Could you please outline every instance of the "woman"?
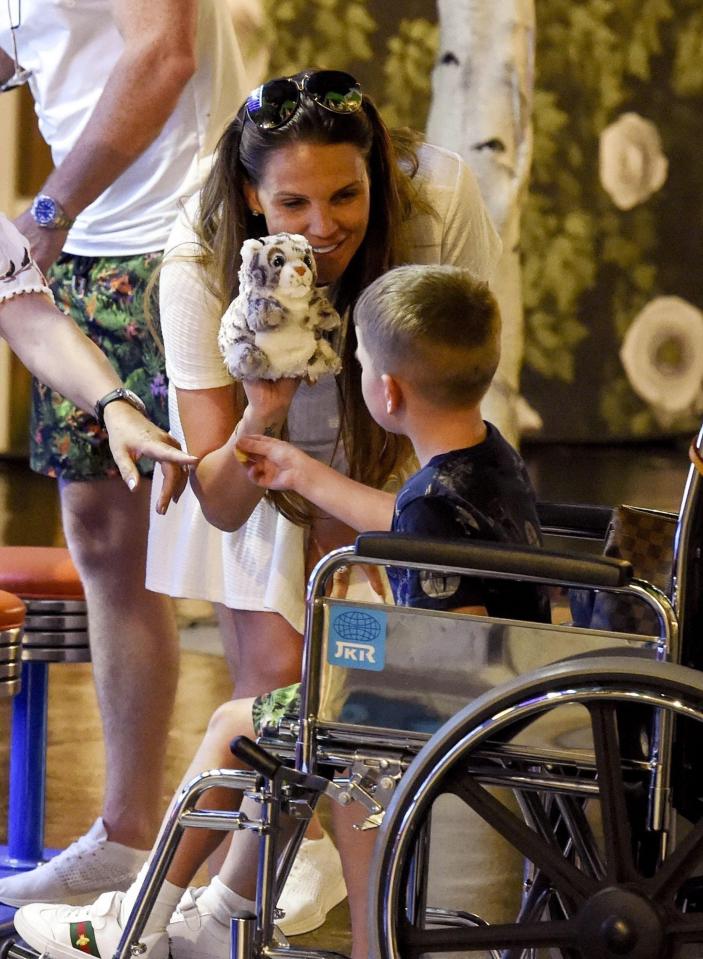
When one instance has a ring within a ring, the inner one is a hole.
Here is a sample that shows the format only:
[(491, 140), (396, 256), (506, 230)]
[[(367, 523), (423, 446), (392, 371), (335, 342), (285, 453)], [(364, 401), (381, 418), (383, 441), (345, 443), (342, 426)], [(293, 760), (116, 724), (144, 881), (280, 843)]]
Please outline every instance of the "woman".
[[(420, 143), (408, 132), (391, 134), (353, 76), (335, 71), (311, 71), (268, 82), (252, 93), (224, 133), (203, 191), (186, 205), (172, 233), (160, 281), (161, 317), (170, 385), (171, 429), (199, 459), (189, 487), (167, 517), (154, 516), (150, 532), (147, 586), (170, 595), (215, 601), (239, 699), (219, 708), (188, 774), (232, 761), (227, 746), (233, 734), (248, 729), (250, 698), (300, 679), (306, 574), (321, 554), (354, 538), (352, 531), (284, 493), (265, 497), (234, 456), (235, 434), (286, 432), (301, 449), (374, 486), (386, 485), (408, 462), (408, 446), (374, 424), (362, 401), (354, 331), (344, 321), (336, 346), (344, 362), (339, 379), (323, 378), (314, 386), (289, 380), (247, 384), (247, 398), (228, 375), (216, 344), (220, 318), (238, 291), (239, 250), (244, 239), (283, 231), (304, 234), (315, 250), (319, 281), (345, 321), (360, 292), (375, 278), (400, 263), (444, 263), (468, 268), (480, 279), (489, 279), (501, 246), (485, 210), (474, 177), (457, 155)], [(227, 923), (221, 921), (239, 904), (217, 878), (202, 896), (186, 895), (176, 922), (169, 925), (174, 959), (206, 954), (228, 956)], [(180, 892), (221, 835), (191, 829), (177, 852), (153, 923), (155, 956), (165, 945), (155, 929), (163, 927)], [(231, 889), (245, 890), (250, 857), (234, 854), (221, 873)], [(101, 925), (111, 922), (102, 910), (124, 917), (135, 891), (125, 901), (100, 904)], [(349, 898), (358, 931), (364, 925), (365, 888)], [(364, 956), (363, 933), (355, 934), (355, 956)], [(49, 911), (41, 922), (45, 929), (54, 926), (56, 914)], [(315, 892), (322, 899), (331, 885), (328, 878)], [(207, 794), (208, 807), (219, 801), (215, 789)]]
[[(173, 596), (209, 600), (216, 603), (227, 657), (239, 697), (254, 696), (296, 681), (300, 675), (305, 585), (308, 573), (320, 555), (353, 539), (353, 532), (338, 522), (315, 514), (286, 493), (265, 498), (233, 456), (234, 432), (279, 432), (286, 423), (289, 438), (309, 453), (376, 487), (388, 482), (407, 457), (407, 446), (382, 432), (367, 413), (362, 401), (353, 329), (339, 337), (344, 370), (336, 383), (330, 376), (312, 386), (292, 380), (248, 386), (248, 403), (225, 369), (216, 341), (220, 318), (238, 291), (239, 252), (244, 239), (283, 231), (304, 234), (315, 250), (319, 278), (341, 315), (346, 315), (364, 286), (391, 267), (404, 262), (452, 264), (468, 268), (480, 278), (489, 279), (501, 246), (483, 205), (473, 176), (457, 155), (419, 143), (409, 131), (390, 134), (373, 104), (350, 75), (334, 71), (317, 71), (272, 81), (255, 90), (222, 136), (205, 189), (184, 208), (172, 234), (161, 278), (161, 317), (170, 385), (170, 414), (173, 434), (202, 459), (174, 514), (152, 518), (147, 569), (147, 587)], [(337, 901), (336, 857), (328, 842), (316, 849), (306, 842), (302, 852), (323, 857), (311, 881), (325, 868), (329, 907)], [(287, 901), (287, 930), (304, 931), (292, 915), (307, 906)]]

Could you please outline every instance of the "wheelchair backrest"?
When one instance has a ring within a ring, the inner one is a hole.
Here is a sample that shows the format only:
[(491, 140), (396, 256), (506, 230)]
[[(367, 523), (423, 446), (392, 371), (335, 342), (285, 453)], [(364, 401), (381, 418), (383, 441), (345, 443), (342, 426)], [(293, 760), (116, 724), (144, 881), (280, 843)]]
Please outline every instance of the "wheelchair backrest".
[(330, 737), (368, 742), (369, 735), (399, 746), (422, 742), (466, 704), (489, 689), (543, 665), (574, 656), (599, 653), (656, 655), (656, 641), (605, 631), (594, 632), (570, 627), (373, 604), (353, 603), (327, 598), (320, 602), (319, 634), (314, 641), (320, 645), (316, 722), (318, 732)]

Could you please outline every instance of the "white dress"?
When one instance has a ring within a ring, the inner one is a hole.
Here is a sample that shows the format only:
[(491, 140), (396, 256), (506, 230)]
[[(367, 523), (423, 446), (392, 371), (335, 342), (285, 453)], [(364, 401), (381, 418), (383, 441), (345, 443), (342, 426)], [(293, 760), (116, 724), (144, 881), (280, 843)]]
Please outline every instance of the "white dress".
[[(228, 534), (208, 524), (190, 487), (176, 504), (172, 504), (164, 517), (151, 512), (146, 587), (176, 597), (206, 599), (236, 609), (277, 611), (301, 632), (304, 620), (304, 531), (278, 514), (265, 500), (260, 502), (243, 528)], [(215, 389), (232, 383), (216, 345), (221, 309), (203, 286), (198, 265), (179, 258), (193, 249), (194, 236), (190, 220), (197, 197), (181, 214), (171, 234), (161, 278), (160, 307), (168, 376), (171, 433), (184, 443), (174, 389)], [(457, 154), (424, 144), (419, 151), (420, 166), (417, 175), (421, 197), (436, 214), (416, 214), (407, 222), (415, 263), (457, 265), (471, 270), (478, 278), (489, 280), (500, 255), (500, 242), (483, 204), (474, 177)], [(302, 384), (296, 392), (287, 423), (291, 440), (314, 456), (329, 463), (339, 422), (335, 380), (326, 376), (313, 386)], [(155, 471), (152, 498), (159, 496), (160, 470)], [(345, 463), (340, 459), (332, 465), (342, 469)]]

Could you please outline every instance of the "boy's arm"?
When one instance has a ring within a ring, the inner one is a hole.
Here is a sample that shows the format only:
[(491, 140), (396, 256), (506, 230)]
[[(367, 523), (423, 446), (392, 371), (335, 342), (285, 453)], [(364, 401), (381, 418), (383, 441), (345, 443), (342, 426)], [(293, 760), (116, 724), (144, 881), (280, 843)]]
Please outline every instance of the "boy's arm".
[(332, 468), (315, 460), (290, 443), (263, 436), (249, 435), (237, 440), (237, 448), (249, 456), (248, 474), (251, 481), (262, 487), (275, 490), (291, 490), (303, 496), (324, 512), (340, 520), (358, 531), (390, 529), (393, 514), (394, 498), (392, 494), (374, 489), (344, 476)]
[[(401, 510), (396, 521), (398, 531), (420, 538), (469, 539), (469, 534), (458, 526), (456, 512), (445, 498), (429, 495), (423, 495), (414, 499)], [(475, 577), (462, 577), (463, 588), (457, 589), (465, 603), (452, 602), (458, 596), (449, 597), (442, 593), (434, 602), (430, 594), (420, 590), (424, 597), (423, 608), (439, 609), (451, 612), (485, 616), (489, 614), (482, 600), (483, 587)], [(409, 571), (410, 577), (420, 579), (421, 570)]]

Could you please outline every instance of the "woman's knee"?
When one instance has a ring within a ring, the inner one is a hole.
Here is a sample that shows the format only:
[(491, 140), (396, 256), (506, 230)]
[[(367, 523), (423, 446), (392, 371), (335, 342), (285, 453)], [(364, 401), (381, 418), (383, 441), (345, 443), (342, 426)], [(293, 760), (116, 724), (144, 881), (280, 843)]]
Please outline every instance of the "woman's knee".
[(238, 673), (235, 679), (238, 694), (250, 696), (263, 694), (279, 687), (288, 685), (299, 680), (301, 673), (303, 644), (301, 635), (279, 614), (269, 612), (249, 611), (239, 611), (234, 614), (239, 651)]

